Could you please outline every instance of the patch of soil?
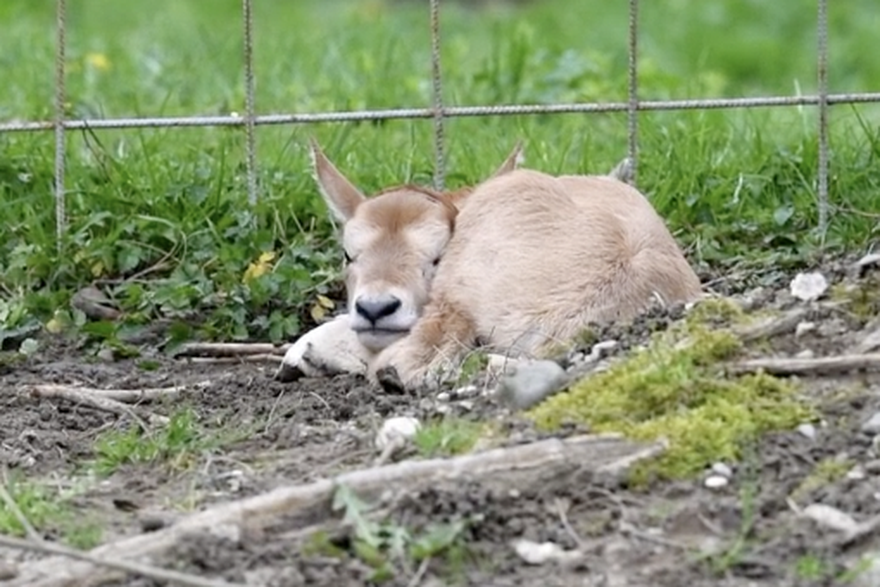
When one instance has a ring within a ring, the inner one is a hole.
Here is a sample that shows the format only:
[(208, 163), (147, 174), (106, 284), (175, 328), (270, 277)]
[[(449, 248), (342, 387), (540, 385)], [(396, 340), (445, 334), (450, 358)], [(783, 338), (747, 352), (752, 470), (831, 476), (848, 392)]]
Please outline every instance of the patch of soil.
[[(433, 557), (425, 563), (399, 561), (384, 585), (575, 586), (812, 586), (840, 584), (839, 577), (863, 555), (880, 553), (880, 539), (870, 534), (855, 545), (844, 544), (839, 534), (796, 513), (811, 502), (834, 506), (862, 522), (880, 514), (880, 439), (862, 430), (863, 423), (880, 410), (880, 375), (851, 374), (805, 381), (808, 392), (823, 400), (823, 419), (808, 432), (796, 430), (764, 436), (742, 463), (727, 463), (733, 474), (725, 488), (707, 489), (704, 477), (684, 482), (658, 482), (636, 490), (617, 481), (549, 479), (541, 490), (500, 489), (476, 484), (438, 484), (385, 505), (387, 522), (417, 535), (433, 524), (463, 522), (460, 537), (467, 546), (458, 557)], [(273, 380), (274, 364), (220, 365), (170, 359), (143, 349), (156, 367), (145, 371), (141, 358), (102, 363), (69, 343), (47, 339), (37, 354), (5, 373), (0, 381), (0, 464), (14, 474), (36, 480), (71, 478), (94, 458), (97, 435), (132, 426), (132, 419), (60, 399), (44, 399), (28, 393), (30, 386), (53, 383), (119, 388), (148, 388), (185, 385), (187, 390), (171, 399), (131, 407), (145, 421), (150, 414), (170, 415), (185, 405), (192, 409), (204, 434), (220, 440), (194, 451), (186, 463), (128, 464), (88, 487), (72, 501), (82, 518), (102, 521), (104, 542), (157, 529), (195, 509), (372, 465), (378, 453), (373, 444), (377, 428), (389, 416), (436, 417), (436, 397), (386, 394), (359, 378), (303, 379), (286, 385)], [(259, 532), (244, 532), (237, 541), (212, 531), (193, 535), (154, 563), (202, 576), (264, 586), (368, 586), (373, 569), (354, 553), (353, 532), (339, 523), (326, 524), (324, 537), (302, 540), (302, 520), (280, 518)], [(866, 338), (871, 322), (838, 308), (816, 308), (807, 316), (815, 328), (774, 338), (761, 349), (761, 355), (838, 354)], [(718, 280), (723, 293), (754, 297), (759, 308), (784, 309), (802, 305), (786, 291), (792, 273), (771, 273), (759, 290)], [(512, 431), (511, 444), (540, 436), (493, 401), (477, 394), (466, 401), (446, 404), (449, 411), (501, 422)], [(625, 329), (604, 329), (599, 337), (619, 340), (621, 350), (641, 344), (682, 315), (682, 308), (652, 312)], [(515, 541), (523, 539), (582, 551), (583, 555), (567, 563), (526, 564), (514, 549)], [(828, 262), (823, 271), (832, 283), (847, 275), (848, 260)], [(164, 583), (130, 575), (105, 585), (148, 587)], [(812, 485), (805, 483), (833, 461), (841, 474)], [(3, 550), (5, 558), (25, 564), (21, 554)]]

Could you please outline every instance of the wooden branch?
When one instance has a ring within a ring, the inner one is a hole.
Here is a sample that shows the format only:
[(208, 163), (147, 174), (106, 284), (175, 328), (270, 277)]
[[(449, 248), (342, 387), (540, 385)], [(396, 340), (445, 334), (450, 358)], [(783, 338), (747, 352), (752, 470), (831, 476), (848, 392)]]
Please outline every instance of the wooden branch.
[[(450, 458), (400, 462), (379, 467), (349, 472), (332, 479), (323, 479), (304, 485), (282, 487), (268, 493), (219, 505), (191, 515), (166, 528), (103, 545), (90, 552), (92, 556), (109, 559), (156, 557), (174, 548), (194, 533), (222, 532), (224, 536), (240, 536), (243, 530), (259, 531), (283, 516), (293, 524), (300, 518), (303, 524), (313, 524), (336, 516), (331, 510), (332, 496), (339, 484), (346, 485), (364, 499), (373, 500), (391, 489), (403, 493), (446, 482), (460, 483), (467, 480), (478, 480), (491, 489), (508, 492), (512, 486), (522, 491), (545, 487), (548, 479), (575, 472), (609, 473), (619, 471), (621, 460), (629, 461), (635, 453), (647, 459), (665, 451), (665, 443), (644, 443), (627, 440), (616, 434), (606, 434), (547, 440)], [(58, 587), (76, 584), (83, 587), (97, 585), (104, 576), (92, 563), (75, 563), (55, 557), (30, 563), (22, 567), (18, 579), (8, 583), (8, 587)]]
[(192, 357), (196, 356), (211, 357), (238, 357), (250, 355), (276, 355), (283, 356), (291, 345), (290, 344), (276, 345), (269, 343), (215, 343), (193, 342), (184, 344), (175, 351), (175, 356)]
[(764, 358), (741, 361), (732, 365), (729, 370), (736, 374), (753, 373), (761, 371), (776, 375), (832, 375), (861, 370), (880, 370), (880, 352), (871, 354), (858, 354), (811, 358)]
[(810, 313), (808, 309), (802, 308), (797, 308), (777, 317), (773, 317), (754, 325), (734, 329), (734, 333), (744, 342), (751, 342), (765, 338), (770, 338), (792, 332), (796, 330), (798, 324), (807, 318)]
[(209, 364), (229, 364), (252, 363), (267, 363), (280, 364), (283, 360), (284, 354), (254, 354), (252, 355), (226, 356), (218, 357), (204, 357), (200, 356), (190, 357), (186, 357), (187, 360), (194, 363)]
[(163, 388), (119, 389), (106, 389), (50, 384), (40, 384), (32, 386), (32, 390), (38, 395), (44, 397), (68, 397), (79, 399), (83, 394), (87, 394), (95, 398), (104, 399), (127, 403), (137, 403), (145, 401), (151, 401), (159, 398), (175, 396), (189, 388), (202, 388), (211, 384), (207, 380), (192, 386), (185, 385)]
[[(29, 389), (31, 396), (49, 399), (59, 398), (93, 407), (99, 410), (120, 415), (126, 415), (138, 419), (132, 408), (117, 400), (92, 393), (87, 389), (54, 385), (50, 386), (45, 385), (41, 386), (34, 386)], [(147, 419), (151, 424), (167, 424), (169, 420), (164, 416), (150, 413)]]
[(26, 540), (0, 534), (0, 545), (21, 550), (48, 554), (52, 554), (83, 561), (97, 566), (124, 572), (188, 587), (246, 587), (239, 584), (234, 584), (219, 580), (211, 580), (175, 571), (163, 569), (137, 562), (98, 557), (85, 552), (75, 550), (58, 544), (45, 541)]

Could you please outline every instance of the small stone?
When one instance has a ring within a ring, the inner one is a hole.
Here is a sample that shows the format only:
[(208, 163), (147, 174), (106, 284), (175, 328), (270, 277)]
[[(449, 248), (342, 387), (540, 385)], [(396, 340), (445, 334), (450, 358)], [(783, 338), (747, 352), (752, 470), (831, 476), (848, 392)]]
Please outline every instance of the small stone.
[(796, 359), (809, 359), (814, 357), (815, 353), (810, 349), (805, 349), (793, 355)]
[(475, 404), (472, 400), (460, 400), (457, 404), (460, 408), (466, 411), (473, 411)]
[(7, 581), (12, 579), (18, 576), (18, 568), (12, 563), (5, 561), (0, 561), (0, 581)]
[(441, 402), (446, 402), (450, 401), (451, 397), (450, 392), (439, 392), (436, 399)]
[(805, 423), (797, 426), (796, 431), (803, 436), (809, 439), (815, 439), (816, 435), (816, 429), (814, 425), (809, 423)]
[(825, 277), (819, 272), (812, 272), (808, 273), (798, 273), (790, 284), (790, 292), (792, 296), (803, 301), (814, 301), (823, 295), (828, 288), (828, 283)]
[(857, 465), (849, 470), (846, 474), (847, 479), (856, 481), (863, 480), (867, 477), (865, 470), (861, 466)]
[(592, 346), (590, 353), (586, 360), (595, 362), (607, 357), (611, 351), (618, 347), (618, 343), (616, 340), (605, 340), (597, 343)]
[(102, 348), (96, 353), (97, 358), (104, 362), (110, 363), (115, 361), (115, 357), (113, 349), (109, 348)]
[(727, 486), (729, 482), (728, 478), (720, 475), (712, 475), (706, 478), (704, 482), (705, 487), (709, 489), (719, 489), (723, 488)]
[(817, 326), (815, 322), (803, 321), (796, 326), (795, 333), (795, 337), (799, 338), (807, 333), (815, 330)]
[(479, 388), (474, 385), (468, 385), (454, 390), (453, 394), (457, 397), (464, 398), (473, 396), (479, 394)]
[(399, 442), (411, 439), (418, 431), (420, 427), (420, 423), (418, 419), (411, 417), (393, 417), (386, 420), (383, 424), (376, 438), (375, 443), (377, 449), (383, 450), (392, 442)]
[(814, 503), (803, 509), (802, 515), (813, 520), (821, 525), (834, 530), (846, 533), (851, 533), (857, 530), (858, 524), (852, 517), (838, 509), (824, 504)]
[(566, 551), (558, 545), (552, 542), (537, 543), (526, 539), (518, 539), (513, 542), (513, 547), (518, 556), (528, 564), (535, 565), (541, 565), (547, 562), (555, 561), (558, 562), (569, 562), (580, 558), (584, 555), (577, 551)]
[(721, 462), (716, 462), (711, 467), (712, 472), (729, 480), (733, 475), (733, 470), (726, 464)]
[(874, 435), (880, 434), (880, 412), (876, 412), (866, 421), (861, 425), (861, 430), (866, 433)]
[(541, 360), (518, 365), (513, 373), (503, 378), (499, 389), (502, 398), (518, 409), (524, 409), (536, 404), (560, 389), (565, 383), (565, 371), (557, 362), (546, 360)]
[(865, 463), (863, 467), (866, 473), (873, 475), (877, 475), (880, 474), (880, 459), (875, 459)]

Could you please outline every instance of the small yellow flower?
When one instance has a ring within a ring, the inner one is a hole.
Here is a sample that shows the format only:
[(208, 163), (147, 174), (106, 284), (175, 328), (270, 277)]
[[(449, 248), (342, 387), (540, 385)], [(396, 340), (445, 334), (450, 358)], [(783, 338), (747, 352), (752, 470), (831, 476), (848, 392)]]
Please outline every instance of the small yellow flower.
[(110, 70), (111, 64), (108, 58), (104, 53), (91, 52), (86, 54), (85, 59), (86, 63), (97, 70), (105, 71)]
[(269, 251), (267, 252), (263, 252), (255, 262), (250, 263), (244, 273), (242, 281), (246, 283), (267, 273), (271, 268), (271, 263), (275, 258), (275, 251)]

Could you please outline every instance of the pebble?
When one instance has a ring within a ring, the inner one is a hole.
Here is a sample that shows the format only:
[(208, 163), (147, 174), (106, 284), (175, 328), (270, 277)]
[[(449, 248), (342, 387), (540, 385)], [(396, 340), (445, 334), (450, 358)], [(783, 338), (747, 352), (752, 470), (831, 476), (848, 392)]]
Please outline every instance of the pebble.
[(18, 568), (12, 563), (4, 561), (0, 561), (0, 581), (7, 581), (12, 579), (18, 576)]
[(526, 539), (518, 539), (513, 542), (513, 547), (518, 556), (528, 564), (535, 565), (540, 565), (551, 561), (562, 562), (569, 562), (580, 558), (584, 555), (578, 551), (566, 551), (558, 545), (552, 542), (537, 543)]
[(375, 439), (376, 449), (383, 450), (392, 442), (397, 442), (411, 439), (418, 431), (420, 427), (420, 423), (418, 419), (411, 417), (393, 417), (386, 420), (383, 424)]
[(796, 431), (803, 436), (811, 440), (815, 439), (816, 435), (816, 429), (814, 425), (809, 423), (805, 423), (797, 426)]
[(818, 299), (827, 290), (829, 285), (824, 275), (818, 272), (810, 272), (806, 273), (798, 273), (790, 283), (790, 291), (791, 295), (803, 301), (812, 301)]
[(730, 479), (733, 475), (733, 471), (729, 466), (722, 462), (715, 462), (711, 467), (712, 472), (720, 476)]
[(795, 333), (795, 337), (798, 338), (809, 332), (814, 331), (817, 327), (815, 322), (806, 321), (802, 321), (796, 326)]
[(864, 470), (868, 473), (874, 475), (880, 474), (880, 459), (876, 459), (869, 461), (864, 464)]
[(819, 503), (815, 503), (803, 508), (802, 515), (811, 519), (821, 525), (834, 530), (846, 533), (855, 532), (858, 527), (858, 523), (849, 515), (842, 511), (834, 507)]
[(876, 412), (866, 421), (861, 425), (861, 430), (866, 433), (875, 435), (880, 434), (880, 412)]
[(810, 349), (805, 349), (794, 355), (795, 358), (800, 359), (809, 359), (814, 357), (815, 353)]
[(462, 398), (471, 397), (479, 394), (479, 388), (474, 385), (468, 385), (454, 390), (453, 394), (457, 397)]
[(565, 384), (565, 370), (557, 362), (546, 360), (541, 360), (518, 365), (513, 373), (504, 377), (501, 382), (499, 390), (502, 399), (518, 409), (524, 409), (536, 404), (557, 391)]
[(437, 395), (436, 399), (441, 402), (446, 402), (450, 401), (451, 396), (449, 392), (441, 392)]
[(850, 480), (856, 480), (854, 481), (864, 480), (867, 476), (866, 472), (860, 465), (856, 465), (846, 473), (846, 478)]
[(705, 479), (704, 484), (706, 488), (711, 489), (719, 489), (723, 488), (727, 486), (729, 482), (728, 478), (724, 476), (715, 474), (710, 476)]
[(470, 400), (460, 400), (462, 401), (458, 402), (458, 406), (462, 409), (466, 411), (471, 411), (473, 410), (475, 405), (474, 401)]

